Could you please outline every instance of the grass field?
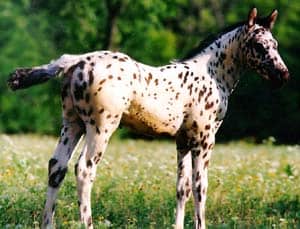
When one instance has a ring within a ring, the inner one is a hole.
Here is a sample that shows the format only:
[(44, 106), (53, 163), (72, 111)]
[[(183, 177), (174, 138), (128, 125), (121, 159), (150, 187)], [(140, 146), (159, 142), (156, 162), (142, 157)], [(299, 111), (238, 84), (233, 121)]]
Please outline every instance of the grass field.
[[(270, 140), (264, 144), (259, 145), (243, 142), (236, 142), (225, 144), (217, 144), (213, 154), (209, 172), (209, 187), (207, 205), (207, 223), (209, 228), (300, 228), (300, 146), (274, 146)], [(176, 153), (174, 143), (166, 141), (122, 140), (114, 138), (111, 143), (97, 172), (97, 178), (94, 185), (92, 199), (92, 206), (95, 228), (172, 228), (175, 216)], [(51, 137), (28, 135), (22, 135), (14, 136), (0, 135), (0, 228), (38, 228), (40, 224), (40, 215), (44, 204), (47, 178), (47, 165), (57, 140)], [(55, 220), (57, 228), (79, 228), (75, 178), (73, 172), (74, 163), (78, 156), (78, 151), (70, 164), (69, 170), (58, 197)], [(185, 222), (186, 228), (192, 228), (193, 222), (193, 212), (192, 201), (190, 201), (187, 210)]]

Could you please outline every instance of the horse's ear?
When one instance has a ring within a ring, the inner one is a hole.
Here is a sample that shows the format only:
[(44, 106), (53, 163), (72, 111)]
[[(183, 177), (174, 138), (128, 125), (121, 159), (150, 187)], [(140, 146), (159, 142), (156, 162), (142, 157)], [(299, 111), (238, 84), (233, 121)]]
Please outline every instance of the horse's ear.
[(267, 18), (267, 25), (266, 25), (268, 29), (269, 27), (270, 31), (272, 29), (274, 25), (278, 15), (278, 12), (275, 8)]
[(255, 25), (257, 14), (257, 10), (256, 8), (252, 8), (249, 13), (248, 16), (248, 22), (247, 20), (248, 29), (249, 29)]

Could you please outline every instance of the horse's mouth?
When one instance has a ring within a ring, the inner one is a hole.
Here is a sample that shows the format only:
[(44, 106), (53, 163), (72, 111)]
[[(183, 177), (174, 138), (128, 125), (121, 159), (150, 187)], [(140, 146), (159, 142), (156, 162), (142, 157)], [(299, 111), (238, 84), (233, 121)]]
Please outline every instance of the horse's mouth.
[(283, 86), (284, 84), (288, 82), (290, 77), (289, 78), (289, 73), (287, 69), (277, 69), (270, 71), (270, 74), (265, 78), (268, 78), (271, 82), (272, 87), (275, 88), (279, 88)]
[(277, 89), (281, 88), (285, 83), (287, 83), (288, 80), (281, 78), (279, 78), (278, 75), (274, 81), (275, 76), (272, 80), (271, 78), (271, 82), (272, 88)]
[(269, 80), (271, 81), (271, 85), (272, 89), (280, 89), (284, 84), (285, 83), (281, 80)]

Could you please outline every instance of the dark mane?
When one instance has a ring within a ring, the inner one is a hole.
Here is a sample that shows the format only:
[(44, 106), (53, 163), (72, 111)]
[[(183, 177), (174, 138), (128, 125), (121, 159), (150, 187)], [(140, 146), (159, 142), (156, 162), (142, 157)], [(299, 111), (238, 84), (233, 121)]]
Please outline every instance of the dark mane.
[[(216, 34), (211, 34), (201, 42), (200, 43), (200, 44), (188, 52), (185, 57), (181, 58), (178, 62), (186, 61), (187, 60), (192, 58), (198, 54), (206, 48), (216, 40), (220, 38), (223, 35), (233, 30), (238, 27), (246, 24), (248, 22), (246, 21), (242, 21), (229, 26), (221, 30), (222, 31)], [(267, 24), (268, 26), (268, 18), (266, 17), (258, 17), (256, 20), (256, 24), (260, 25), (261, 26), (266, 27)]]
[(185, 61), (192, 58), (198, 54), (203, 50), (206, 48), (216, 40), (220, 38), (223, 35), (231, 31), (240, 26), (245, 25), (246, 22), (244, 20), (243, 22), (239, 22), (237, 23), (224, 28), (222, 31), (216, 34), (210, 34), (197, 46), (188, 52), (186, 56), (180, 59), (179, 61)]

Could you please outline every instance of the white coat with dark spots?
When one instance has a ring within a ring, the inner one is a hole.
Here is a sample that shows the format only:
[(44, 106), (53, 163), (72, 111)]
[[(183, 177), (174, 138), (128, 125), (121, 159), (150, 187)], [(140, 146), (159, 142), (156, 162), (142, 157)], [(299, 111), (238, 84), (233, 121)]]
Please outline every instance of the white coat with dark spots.
[(193, 193), (195, 208), (195, 228), (205, 228), (205, 206), (208, 183), (208, 177), (207, 172), (212, 150), (215, 143), (215, 135), (226, 113), (229, 97), (236, 85), (242, 72), (245, 68), (252, 69), (265, 78), (270, 80), (275, 86), (279, 86), (289, 78), (289, 73), (277, 50), (277, 43), (270, 32), (278, 15), (275, 9), (267, 18), (257, 18), (257, 12), (254, 7), (250, 12), (247, 20), (225, 30), (214, 40), (203, 45), (189, 54), (186, 58), (168, 65), (159, 67), (153, 67), (138, 62), (123, 53), (100, 51), (79, 55), (65, 55), (50, 64), (37, 67), (16, 69), (9, 80), (9, 86), (14, 90), (24, 88), (44, 82), (56, 76), (62, 76), (62, 87), (63, 125), (59, 142), (54, 154), (49, 162), (49, 178), (47, 196), (43, 217), (42, 227), (51, 227), (53, 219), (55, 202), (57, 193), (67, 171), (68, 162), (81, 136), (85, 133), (85, 145), (75, 167), (81, 222), (88, 228), (93, 228), (90, 198), (92, 185), (96, 175), (96, 165), (101, 161), (111, 135), (121, 123), (130, 127), (141, 133), (152, 135), (167, 134), (176, 137), (178, 157), (176, 228), (183, 228), (185, 204)]

